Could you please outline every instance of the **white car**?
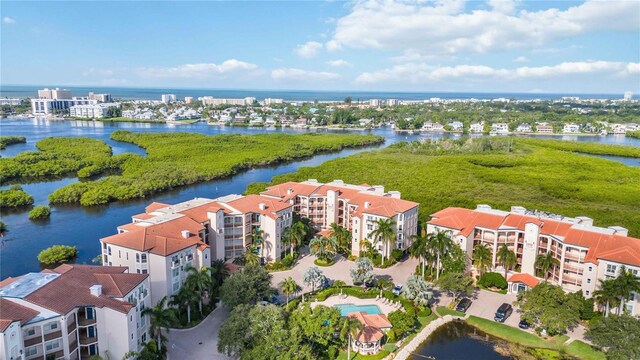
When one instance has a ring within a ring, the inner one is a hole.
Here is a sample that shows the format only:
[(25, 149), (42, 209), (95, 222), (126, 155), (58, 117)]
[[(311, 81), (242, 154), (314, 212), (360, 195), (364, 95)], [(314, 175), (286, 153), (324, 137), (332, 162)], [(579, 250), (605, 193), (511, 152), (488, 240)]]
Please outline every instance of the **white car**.
[(393, 288), (392, 293), (398, 296), (399, 296), (402, 290), (402, 284), (398, 284)]

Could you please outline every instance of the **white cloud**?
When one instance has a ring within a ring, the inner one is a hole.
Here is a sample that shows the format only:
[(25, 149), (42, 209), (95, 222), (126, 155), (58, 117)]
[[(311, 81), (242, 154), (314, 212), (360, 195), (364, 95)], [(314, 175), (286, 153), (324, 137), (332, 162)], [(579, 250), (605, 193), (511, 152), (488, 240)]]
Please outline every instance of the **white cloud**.
[(14, 18), (7, 16), (6, 16), (2, 18), (2, 22), (5, 24), (11, 25), (16, 24), (16, 20)]
[(272, 70), (271, 75), (272, 79), (276, 81), (287, 81), (291, 80), (296, 81), (324, 81), (335, 80), (340, 79), (340, 75), (336, 73), (328, 72), (323, 72), (309, 71), (301, 69), (293, 68), (280, 68)]
[(326, 49), (331, 52), (335, 52), (341, 50), (342, 48), (342, 47), (341, 43), (336, 40), (331, 40), (325, 43), (325, 45)]
[(520, 56), (516, 57), (513, 61), (514, 62), (518, 62), (520, 63), (527, 62), (530, 60), (525, 56)]
[(467, 80), (489, 79), (496, 80), (514, 80), (543, 78), (548, 79), (571, 75), (589, 75), (594, 74), (605, 76), (627, 77), (640, 74), (640, 63), (631, 63), (600, 61), (590, 61), (586, 62), (565, 62), (552, 66), (530, 67), (520, 67), (513, 69), (496, 68), (480, 65), (433, 66), (425, 63), (410, 63), (396, 65), (390, 68), (360, 74), (355, 81), (360, 84), (393, 83), (414, 84), (460, 78)]
[(312, 58), (316, 56), (323, 47), (322, 43), (314, 41), (310, 41), (306, 43), (298, 46), (295, 51), (297, 55), (303, 58)]
[(567, 38), (603, 29), (609, 30), (636, 31), (640, 30), (640, 1), (589, 1), (563, 10), (555, 8), (533, 11), (517, 10), (513, 2), (491, 1), (487, 10), (478, 9), (470, 11), (464, 11), (464, 1), (423, 1), (367, 0), (354, 3), (349, 14), (337, 20), (333, 38), (325, 44), (329, 50), (343, 47), (411, 51), (425, 55), (454, 54), (464, 51), (482, 53), (494, 50), (540, 47), (554, 40)]
[(338, 59), (336, 60), (332, 60), (325, 62), (329, 65), (333, 67), (350, 67), (353, 65), (350, 63), (342, 59)]
[(205, 63), (185, 64), (172, 67), (146, 67), (138, 69), (138, 74), (143, 77), (160, 78), (189, 78), (212, 77), (218, 77), (233, 73), (255, 71), (259, 67), (254, 64), (234, 59), (229, 59), (220, 64), (210, 63)]

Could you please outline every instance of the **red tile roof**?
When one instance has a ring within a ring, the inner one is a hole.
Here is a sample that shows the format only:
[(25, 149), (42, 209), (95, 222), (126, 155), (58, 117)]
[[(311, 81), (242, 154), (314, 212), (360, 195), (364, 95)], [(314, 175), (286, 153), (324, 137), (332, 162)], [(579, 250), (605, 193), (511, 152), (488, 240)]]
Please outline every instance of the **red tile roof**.
[[(65, 314), (77, 307), (84, 306), (107, 307), (126, 314), (134, 306), (126, 302), (114, 299), (113, 297), (121, 297), (134, 289), (147, 278), (149, 274), (133, 274), (123, 273), (128, 269), (124, 267), (92, 266), (84, 265), (64, 265), (52, 270), (61, 274), (60, 276), (26, 296), (24, 300), (61, 314)], [(96, 297), (89, 292), (92, 285), (102, 285), (102, 295)]]
[(39, 312), (4, 298), (0, 298), (0, 332), (4, 331), (8, 328), (10, 324), (16, 321), (19, 321), (23, 323), (28, 321), (32, 319), (37, 316)]
[(387, 329), (393, 327), (385, 315), (381, 314), (368, 314), (365, 312), (351, 312), (346, 316), (356, 319), (364, 325), (363, 330), (358, 334), (357, 339), (362, 342), (374, 342), (378, 341), (384, 337), (384, 332), (380, 329)]
[(159, 209), (170, 206), (167, 204), (156, 202), (152, 202), (151, 204), (146, 207), (145, 208), (145, 212), (148, 213), (153, 212)]
[[(258, 213), (273, 218), (277, 218), (276, 212), (278, 212), (286, 209), (292, 207), (292, 205), (281, 201), (258, 195), (249, 195), (228, 202), (227, 205), (243, 213)], [(260, 204), (265, 204), (265, 209), (260, 209)]]
[(613, 234), (613, 235), (596, 231), (591, 231), (574, 224), (567, 222), (510, 213), (506, 215), (493, 214), (461, 208), (450, 207), (432, 214), (432, 219), (428, 223), (434, 225), (459, 230), (461, 235), (466, 236), (470, 235), (474, 228), (481, 227), (497, 230), (506, 228), (524, 230), (525, 223), (534, 223), (540, 226), (540, 234), (563, 238), (564, 243), (589, 248), (585, 261), (597, 263), (599, 258), (631, 265), (640, 266), (640, 239)]
[(540, 282), (540, 280), (529, 274), (525, 273), (517, 273), (509, 277), (508, 282), (511, 282), (522, 283), (532, 288), (533, 287), (537, 286)]

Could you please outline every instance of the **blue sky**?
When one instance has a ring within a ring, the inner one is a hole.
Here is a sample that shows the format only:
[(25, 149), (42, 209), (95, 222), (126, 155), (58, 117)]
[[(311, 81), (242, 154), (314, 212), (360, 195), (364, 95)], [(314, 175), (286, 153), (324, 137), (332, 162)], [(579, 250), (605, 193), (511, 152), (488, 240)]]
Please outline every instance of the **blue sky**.
[(328, 1), (196, 2), (55, 2), (1, 1), (1, 84), (126, 86), (135, 87), (185, 87), (231, 89), (302, 89), (327, 90), (537, 92), (621, 93), (628, 90), (640, 93), (640, 1), (634, 1), (469, 1), (410, 1), (373, 0), (349, 2)]

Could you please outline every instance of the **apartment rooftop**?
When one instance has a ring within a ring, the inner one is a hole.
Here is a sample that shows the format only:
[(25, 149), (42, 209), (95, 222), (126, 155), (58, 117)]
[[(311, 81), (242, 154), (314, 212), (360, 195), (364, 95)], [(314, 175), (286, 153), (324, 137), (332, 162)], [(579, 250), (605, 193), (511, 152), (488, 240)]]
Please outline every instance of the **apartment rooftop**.
[(23, 299), (25, 297), (29, 295), (33, 292), (48, 284), (60, 276), (60, 274), (54, 273), (28, 273), (16, 279), (9, 284), (1, 288), (0, 289), (0, 297), (7, 297)]
[(517, 230), (524, 231), (526, 223), (533, 223), (540, 227), (540, 234), (550, 236), (571, 245), (588, 249), (587, 256), (585, 262), (598, 263), (598, 259), (614, 261), (630, 265), (640, 266), (640, 239), (629, 237), (627, 229), (619, 226), (613, 226), (606, 228), (594, 226), (592, 219), (585, 216), (580, 216), (573, 218), (545, 212), (527, 210), (522, 207), (513, 206), (510, 212), (493, 209), (487, 205), (478, 205), (477, 209), (473, 210), (462, 208), (450, 207), (437, 212), (431, 215), (432, 219), (427, 223), (450, 229), (458, 230), (460, 235), (469, 236), (477, 228), (493, 230)]

